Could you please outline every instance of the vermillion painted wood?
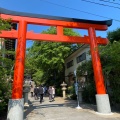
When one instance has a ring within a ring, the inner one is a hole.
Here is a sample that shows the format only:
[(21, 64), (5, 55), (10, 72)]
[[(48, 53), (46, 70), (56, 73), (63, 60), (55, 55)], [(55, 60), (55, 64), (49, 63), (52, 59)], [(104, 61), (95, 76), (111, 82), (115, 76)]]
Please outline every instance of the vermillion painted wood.
[(27, 25), (26, 21), (22, 21), (22, 20), (19, 22), (18, 35), (17, 47), (16, 54), (15, 62), (14, 73), (14, 77), (12, 91), (12, 99), (18, 99), (22, 98), (23, 91), (23, 87), (24, 71), (25, 58), (26, 48), (26, 37)]
[[(67, 36), (60, 34), (62, 33), (58, 34), (57, 32), (57, 35), (43, 34), (35, 33), (31, 31), (28, 31), (26, 34), (26, 39), (31, 40), (45, 41), (60, 42), (75, 43), (83, 43), (90, 44), (90, 38), (87, 36), (82, 37), (80, 36)], [(18, 35), (18, 32), (15, 30), (11, 30), (13, 31), (2, 31), (2, 34), (0, 34), (1, 39), (2, 38), (11, 38), (13, 41), (13, 39), (17, 39)], [(109, 43), (108, 39), (106, 38), (96, 37), (96, 40), (98, 44), (103, 44), (105, 45)]]
[(106, 94), (106, 89), (105, 88), (104, 81), (103, 77), (101, 64), (100, 60), (100, 56), (99, 55), (97, 42), (96, 38), (95, 29), (93, 28), (89, 28), (89, 32), (90, 42), (90, 48), (92, 59), (94, 74), (94, 75), (96, 86), (97, 94)]

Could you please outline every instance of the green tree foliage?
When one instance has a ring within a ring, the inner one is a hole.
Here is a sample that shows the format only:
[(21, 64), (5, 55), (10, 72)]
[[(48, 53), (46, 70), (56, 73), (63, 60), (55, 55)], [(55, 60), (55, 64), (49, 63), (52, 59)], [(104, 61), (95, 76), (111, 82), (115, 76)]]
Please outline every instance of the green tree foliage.
[(105, 79), (108, 80), (109, 80), (110, 84), (110, 86), (108, 86), (112, 89), (107, 91), (110, 95), (111, 102), (114, 104), (116, 103), (120, 103), (120, 89), (119, 91), (120, 85), (120, 28), (115, 29), (117, 30), (112, 31), (107, 34), (107, 38), (109, 39), (111, 43), (104, 47), (102, 47), (101, 52), (101, 58), (103, 62), (102, 61), (103, 66), (103, 70), (105, 75)]
[[(107, 90), (110, 95), (111, 102), (113, 102), (113, 104), (116, 103), (120, 103), (120, 89), (119, 91), (120, 85), (120, 41), (116, 42), (118, 41), (114, 41), (111, 45), (111, 43), (104, 47), (102, 47), (100, 48), (101, 52), (101, 58), (103, 69), (104, 74), (105, 78), (105, 80), (110, 82), (110, 86), (106, 87), (108, 88)], [(110, 88), (111, 90), (108, 89)]]
[[(55, 84), (59, 84), (60, 86), (61, 81), (65, 80), (64, 79), (64, 60), (73, 50), (78, 49), (78, 45), (76, 44), (75, 43), (74, 48), (72, 44), (67, 43), (53, 42), (48, 42), (44, 41), (38, 42), (39, 41), (35, 42), (34, 43), (32, 47), (28, 49), (28, 55), (27, 53), (28, 60), (25, 62), (27, 62), (26, 67), (28, 68), (28, 66), (27, 64), (29, 64), (29, 71), (34, 71), (31, 73), (33, 76), (33, 78), (37, 80), (37, 78), (40, 83), (43, 81), (50, 85), (51, 83), (51, 85)], [(64, 33), (65, 35), (74, 36), (78, 36), (79, 34), (75, 32), (71, 29), (70, 28), (66, 28), (64, 29)], [(56, 34), (56, 29), (55, 27), (51, 27), (46, 31), (41, 32), (44, 34)], [(32, 70), (33, 69), (35, 70)]]
[(115, 29), (117, 30), (110, 31), (107, 33), (107, 37), (110, 41), (112, 44), (114, 40), (115, 41), (120, 41), (120, 28)]
[(4, 112), (2, 111), (8, 108), (7, 107), (8, 101), (11, 95), (11, 78), (13, 71), (11, 70), (13, 63), (12, 65), (13, 61), (7, 58), (2, 58), (4, 57), (0, 56), (0, 113)]
[(1, 18), (0, 19), (0, 31), (3, 30), (7, 30), (11, 28), (11, 24), (9, 24), (11, 20), (9, 19), (5, 20)]
[[(7, 106), (8, 100), (11, 94), (11, 85), (9, 81), (10, 79), (10, 77), (12, 74), (13, 73), (11, 69), (13, 66), (13, 61), (10, 59), (3, 57), (4, 56), (6, 55), (4, 54), (11, 54), (11, 53), (10, 51), (6, 51), (2, 49), (2, 48), (1, 46), (0, 53), (0, 113), (1, 113), (7, 108)], [(5, 20), (1, 18), (0, 19), (0, 31), (3, 30), (7, 30), (11, 28), (10, 20)], [(0, 114), (1, 116), (2, 114)]]

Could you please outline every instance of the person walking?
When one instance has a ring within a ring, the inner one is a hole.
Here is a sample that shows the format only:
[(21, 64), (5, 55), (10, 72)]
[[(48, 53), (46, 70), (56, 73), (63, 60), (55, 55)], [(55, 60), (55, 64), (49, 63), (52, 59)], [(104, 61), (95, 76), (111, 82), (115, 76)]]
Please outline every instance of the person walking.
[(52, 101), (55, 101), (55, 88), (56, 87), (52, 86)]
[(42, 85), (40, 85), (39, 90), (40, 99), (40, 103), (42, 103), (43, 99), (43, 93), (44, 93)]
[(29, 83), (30, 85), (30, 89), (31, 97), (35, 96), (34, 95), (33, 96), (35, 84), (33, 80), (32, 79)]
[(39, 91), (37, 87), (38, 86), (35, 86), (34, 91), (34, 97), (36, 101), (38, 99), (38, 95)]
[(53, 91), (52, 90), (52, 86), (49, 86), (48, 92), (49, 94), (49, 102), (52, 102), (52, 95)]
[(47, 93), (47, 88), (48, 87), (44, 86), (44, 95), (48, 94)]
[(31, 97), (33, 97), (34, 87), (32, 84), (30, 88)]

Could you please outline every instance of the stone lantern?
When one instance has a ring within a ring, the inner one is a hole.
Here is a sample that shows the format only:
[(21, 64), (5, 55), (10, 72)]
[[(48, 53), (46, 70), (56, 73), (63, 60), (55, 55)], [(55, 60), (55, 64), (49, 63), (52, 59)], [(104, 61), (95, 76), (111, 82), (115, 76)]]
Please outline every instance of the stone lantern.
[(29, 106), (28, 101), (28, 94), (30, 91), (30, 85), (26, 83), (23, 85), (23, 94), (24, 102), (24, 106)]
[(66, 91), (67, 87), (66, 89), (67, 84), (63, 81), (62, 85), (61, 83), (63, 93), (63, 97), (65, 100), (66, 96)]

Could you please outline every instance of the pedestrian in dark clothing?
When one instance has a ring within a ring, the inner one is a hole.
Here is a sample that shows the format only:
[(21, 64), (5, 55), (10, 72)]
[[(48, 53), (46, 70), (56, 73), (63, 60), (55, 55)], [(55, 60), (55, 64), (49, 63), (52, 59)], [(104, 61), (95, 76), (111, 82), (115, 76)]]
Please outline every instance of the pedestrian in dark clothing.
[(41, 104), (43, 100), (43, 92), (44, 94), (43, 87), (41, 85), (39, 88), (40, 101)]
[(38, 99), (38, 95), (39, 91), (37, 87), (38, 86), (35, 86), (34, 91), (34, 97), (36, 101)]

